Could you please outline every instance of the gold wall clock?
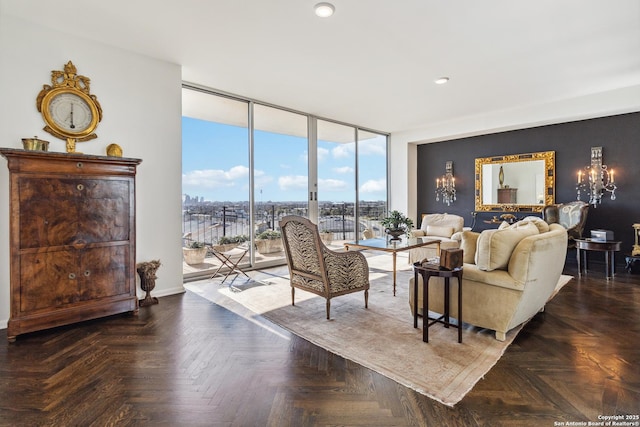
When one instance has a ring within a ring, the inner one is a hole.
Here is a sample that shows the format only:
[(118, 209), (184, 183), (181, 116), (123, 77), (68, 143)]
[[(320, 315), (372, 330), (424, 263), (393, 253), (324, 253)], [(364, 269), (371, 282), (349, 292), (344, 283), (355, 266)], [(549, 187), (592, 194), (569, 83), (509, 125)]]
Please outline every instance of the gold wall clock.
[(96, 96), (90, 93), (90, 78), (77, 74), (76, 68), (70, 60), (64, 67), (64, 71), (55, 70), (51, 71), (51, 85), (44, 85), (37, 98), (36, 105), (43, 118), (46, 125), (43, 129), (47, 132), (58, 138), (65, 140), (67, 152), (75, 152), (76, 142), (88, 141), (97, 137), (94, 132), (102, 117), (102, 110)]

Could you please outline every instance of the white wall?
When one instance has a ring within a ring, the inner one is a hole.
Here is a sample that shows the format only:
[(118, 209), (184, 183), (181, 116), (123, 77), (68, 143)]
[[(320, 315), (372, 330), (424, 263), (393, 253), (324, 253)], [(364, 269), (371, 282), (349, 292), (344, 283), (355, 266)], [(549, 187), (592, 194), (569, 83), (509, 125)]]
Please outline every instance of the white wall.
[[(43, 121), (36, 107), (36, 97), (44, 84), (50, 84), (52, 70), (62, 70), (65, 63), (70, 60), (77, 66), (78, 73), (91, 78), (91, 92), (96, 95), (103, 109), (103, 118), (96, 131), (98, 139), (77, 144), (77, 151), (94, 155), (104, 155), (107, 144), (116, 143), (123, 147), (124, 157), (142, 158), (137, 177), (137, 261), (162, 260), (153, 296), (161, 296), (184, 291), (182, 284), (181, 221), (181, 69), (179, 65), (162, 62), (125, 51), (51, 30), (0, 14), (0, 147), (21, 148), (21, 138), (37, 136), (50, 142), (50, 151), (65, 152), (65, 143), (43, 131)], [(8, 171), (5, 158), (0, 158), (0, 328), (5, 328), (9, 317), (9, 214)], [(143, 292), (138, 286), (138, 296), (144, 296)]]

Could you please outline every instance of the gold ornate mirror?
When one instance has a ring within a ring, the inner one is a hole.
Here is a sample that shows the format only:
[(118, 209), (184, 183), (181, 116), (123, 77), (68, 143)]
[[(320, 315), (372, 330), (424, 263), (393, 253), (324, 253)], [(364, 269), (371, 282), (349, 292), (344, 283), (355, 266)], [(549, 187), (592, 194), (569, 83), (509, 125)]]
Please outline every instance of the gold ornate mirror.
[(527, 211), (540, 212), (546, 204), (555, 204), (555, 151), (488, 157), (475, 159), (475, 211)]

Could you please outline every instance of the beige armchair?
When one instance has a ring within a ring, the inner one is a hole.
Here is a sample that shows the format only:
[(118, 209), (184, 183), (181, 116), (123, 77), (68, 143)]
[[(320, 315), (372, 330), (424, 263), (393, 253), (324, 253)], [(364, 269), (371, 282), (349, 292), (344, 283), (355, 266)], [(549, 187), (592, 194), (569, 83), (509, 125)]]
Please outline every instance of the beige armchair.
[(586, 222), (589, 206), (587, 203), (578, 200), (562, 204), (548, 205), (543, 208), (543, 219), (549, 224), (557, 223), (561, 225), (567, 230), (568, 236), (568, 247), (575, 247), (574, 239), (581, 239)]
[(369, 271), (368, 264), (365, 257), (359, 252), (336, 252), (328, 249), (320, 239), (317, 225), (304, 217), (296, 216), (285, 216), (279, 223), (281, 229), (285, 252), (290, 274), (292, 305), (295, 305), (295, 287), (325, 297), (326, 299), (326, 317), (330, 320), (330, 300), (334, 297), (354, 292), (364, 291), (365, 308), (368, 308)]
[[(446, 213), (436, 213), (434, 214), (423, 214), (420, 229), (411, 231), (411, 237), (415, 238), (428, 237), (435, 237), (441, 239), (440, 248), (445, 249), (458, 248), (460, 243), (464, 222), (464, 218), (460, 216)], [(426, 258), (431, 258), (441, 255), (436, 252), (436, 248), (427, 246), (420, 248), (409, 250), (409, 262), (411, 263), (420, 261)]]

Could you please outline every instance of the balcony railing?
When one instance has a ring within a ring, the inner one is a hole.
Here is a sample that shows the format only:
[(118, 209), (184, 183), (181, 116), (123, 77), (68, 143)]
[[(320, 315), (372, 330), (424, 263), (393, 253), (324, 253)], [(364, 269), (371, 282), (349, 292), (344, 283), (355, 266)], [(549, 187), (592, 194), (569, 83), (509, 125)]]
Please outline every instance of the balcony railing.
[[(182, 224), (183, 246), (187, 246), (193, 242), (201, 242), (210, 247), (224, 242), (224, 238), (230, 239), (239, 238), (249, 241), (251, 236), (251, 224), (248, 203), (230, 204), (205, 202), (183, 206)], [(386, 202), (361, 202), (359, 224), (355, 223), (353, 203), (320, 203), (319, 210), (318, 230), (331, 232), (335, 247), (342, 247), (341, 242), (359, 239), (366, 228), (372, 230), (376, 236), (383, 236), (383, 230), (378, 221), (386, 214)], [(266, 230), (279, 230), (278, 221), (286, 215), (298, 215), (307, 216), (307, 205), (292, 203), (260, 203), (256, 208), (254, 214), (255, 233), (258, 234)], [(204, 266), (184, 266), (183, 271), (185, 275), (206, 271), (212, 268), (217, 268), (217, 258), (208, 256)]]

